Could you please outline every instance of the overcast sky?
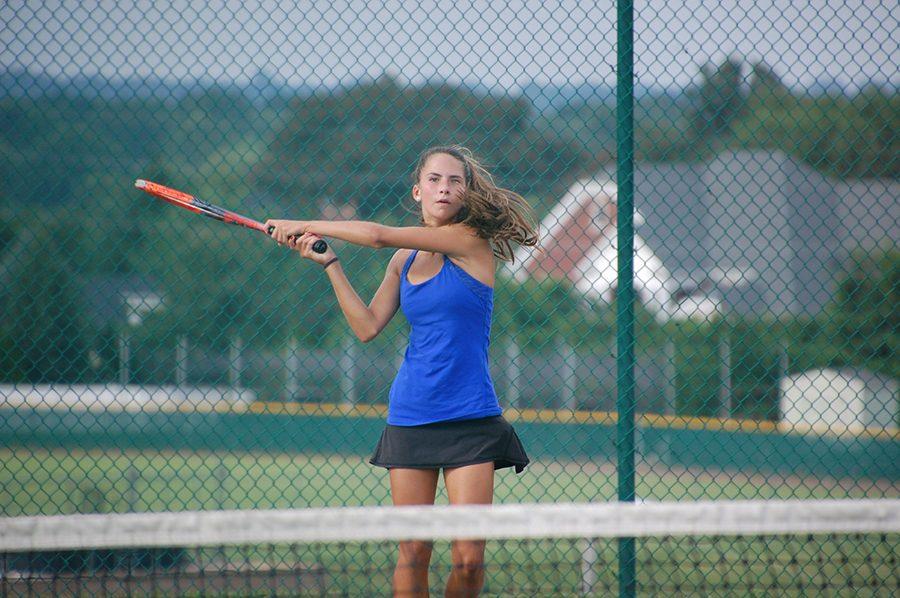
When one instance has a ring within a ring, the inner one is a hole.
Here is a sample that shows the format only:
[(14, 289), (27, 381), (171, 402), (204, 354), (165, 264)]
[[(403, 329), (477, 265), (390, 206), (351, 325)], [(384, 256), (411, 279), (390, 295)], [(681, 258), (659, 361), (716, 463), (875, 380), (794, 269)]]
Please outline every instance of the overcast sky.
[[(0, 69), (13, 68), (54, 75), (156, 76), (167, 79), (196, 79), (245, 82), (261, 71), (293, 85), (331, 85), (386, 73), (401, 81), (418, 83), (435, 78), (513, 91), (529, 83), (615, 83), (615, 1), (440, 2), (397, 0), (382, 3), (368, 2), (189, 1), (27, 2), (12, 0), (0, 6)], [(635, 75), (646, 86), (683, 86), (697, 77), (699, 64), (720, 62), (730, 55), (769, 64), (788, 85), (806, 87), (818, 79), (832, 78), (847, 86), (874, 81), (900, 87), (898, 0), (852, 1), (723, 0), (718, 2), (647, 0), (635, 2)]]

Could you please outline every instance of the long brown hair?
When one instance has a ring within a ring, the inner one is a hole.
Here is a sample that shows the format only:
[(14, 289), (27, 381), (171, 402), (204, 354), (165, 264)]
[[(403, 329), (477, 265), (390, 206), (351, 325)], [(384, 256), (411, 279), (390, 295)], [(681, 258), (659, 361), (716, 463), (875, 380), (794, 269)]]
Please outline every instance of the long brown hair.
[(465, 179), (465, 190), (463, 194), (463, 206), (454, 221), (471, 227), (479, 237), (490, 240), (494, 255), (504, 261), (513, 261), (513, 244), (524, 246), (535, 246), (538, 241), (537, 227), (532, 208), (522, 196), (510, 190), (499, 187), (494, 183), (492, 175), (484, 168), (469, 149), (456, 145), (430, 147), (419, 156), (413, 175), (413, 182), (417, 185), (427, 159), (436, 154), (447, 154), (463, 163)]

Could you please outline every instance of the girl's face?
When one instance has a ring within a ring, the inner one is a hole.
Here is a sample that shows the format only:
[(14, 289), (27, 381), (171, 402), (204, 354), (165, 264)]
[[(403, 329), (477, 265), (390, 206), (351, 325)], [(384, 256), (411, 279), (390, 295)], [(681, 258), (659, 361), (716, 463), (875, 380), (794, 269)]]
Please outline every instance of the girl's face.
[(462, 198), (465, 187), (465, 172), (463, 163), (449, 154), (437, 153), (430, 156), (427, 160), (412, 191), (414, 199), (421, 204), (423, 219), (427, 226), (439, 226), (451, 223), (463, 207)]

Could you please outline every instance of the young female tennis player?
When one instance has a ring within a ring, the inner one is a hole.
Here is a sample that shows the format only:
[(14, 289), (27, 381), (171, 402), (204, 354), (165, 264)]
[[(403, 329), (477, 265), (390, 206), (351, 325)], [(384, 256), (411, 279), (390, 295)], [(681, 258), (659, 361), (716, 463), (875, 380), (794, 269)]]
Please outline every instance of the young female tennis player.
[[(534, 245), (538, 241), (529, 206), (521, 196), (495, 185), (491, 176), (464, 147), (452, 146), (427, 149), (420, 157), (413, 175), (412, 198), (421, 205), (421, 227), (393, 227), (363, 221), (302, 221), (270, 220), (265, 224), (274, 226), (272, 238), (299, 251), (302, 256), (323, 266), (333, 286), (339, 305), (354, 332), (364, 343), (379, 334), (400, 307), (411, 325), (408, 348), (390, 391), (387, 425), (370, 461), (389, 470), (392, 500), (395, 505), (433, 504), (441, 469), (451, 504), (491, 504), (495, 469), (514, 467), (519, 473), (529, 461), (513, 428), (503, 419), (488, 368), (488, 348), (493, 302), (495, 259), (512, 260), (513, 245)], [(368, 306), (360, 299), (345, 275), (331, 247), (323, 254), (313, 253), (312, 244), (324, 236), (374, 248), (397, 247), (380, 286)], [(484, 541), (458, 541), (452, 545), (453, 570), (447, 582), (447, 596), (477, 596), (484, 582)], [(395, 595), (419, 596), (428, 594), (428, 570), (432, 549), (428, 542), (401, 542), (394, 578)]]

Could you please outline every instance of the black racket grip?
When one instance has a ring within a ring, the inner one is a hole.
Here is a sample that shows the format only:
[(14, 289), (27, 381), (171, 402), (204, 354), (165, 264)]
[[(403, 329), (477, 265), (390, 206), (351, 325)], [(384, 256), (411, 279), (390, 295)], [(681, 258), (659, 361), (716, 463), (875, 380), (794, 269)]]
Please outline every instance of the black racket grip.
[[(312, 246), (312, 250), (316, 253), (323, 254), (327, 249), (327, 243), (321, 239), (314, 242)], [(274, 226), (269, 226), (267, 229), (267, 232), (270, 236), (274, 230)]]

